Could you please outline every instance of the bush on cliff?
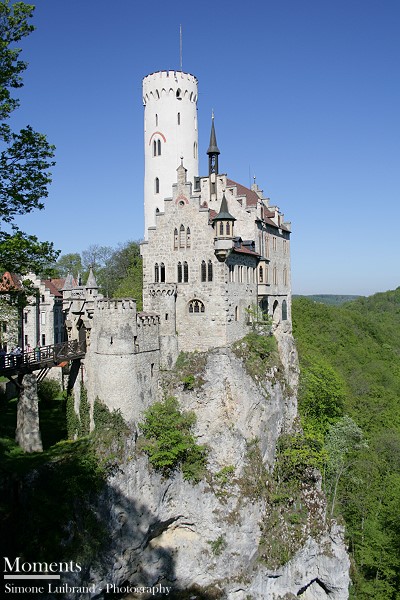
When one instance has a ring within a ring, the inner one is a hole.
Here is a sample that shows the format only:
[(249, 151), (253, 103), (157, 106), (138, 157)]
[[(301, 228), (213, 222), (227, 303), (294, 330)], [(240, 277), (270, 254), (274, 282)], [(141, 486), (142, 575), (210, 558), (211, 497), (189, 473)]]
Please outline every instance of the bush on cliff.
[(141, 443), (142, 450), (148, 454), (150, 464), (157, 470), (168, 476), (176, 469), (181, 468), (184, 478), (193, 482), (198, 482), (204, 475), (206, 460), (206, 448), (197, 444), (192, 432), (192, 428), (197, 418), (193, 412), (181, 412), (177, 398), (169, 397), (162, 402), (155, 402), (145, 413), (143, 422), (138, 425), (143, 433), (144, 438)]

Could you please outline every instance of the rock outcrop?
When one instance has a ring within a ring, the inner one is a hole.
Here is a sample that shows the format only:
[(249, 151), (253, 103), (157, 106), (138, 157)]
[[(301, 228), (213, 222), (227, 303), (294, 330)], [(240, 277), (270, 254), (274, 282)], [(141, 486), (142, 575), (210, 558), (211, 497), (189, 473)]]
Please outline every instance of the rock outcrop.
[[(349, 563), (341, 529), (334, 523), (321, 528), (318, 537), (306, 532), (303, 543), (283, 566), (272, 569), (260, 560), (259, 545), (262, 534), (261, 520), (266, 509), (266, 496), (248, 492), (249, 478), (257, 477), (257, 469), (272, 470), (277, 442), (280, 435), (291, 430), (296, 416), (296, 391), (298, 372), (295, 350), (291, 336), (284, 332), (278, 337), (283, 365), (273, 368), (257, 381), (248, 374), (242, 361), (231, 349), (221, 348), (208, 352), (200, 385), (188, 391), (181, 383), (173, 391), (183, 409), (196, 411), (197, 418), (195, 433), (200, 443), (209, 447), (208, 478), (195, 485), (185, 481), (179, 472), (167, 480), (150, 468), (147, 457), (137, 452), (135, 437), (129, 441), (125, 461), (109, 480), (107, 489), (99, 500), (98, 509), (110, 535), (107, 551), (99, 563), (87, 573), (87, 583), (95, 583), (100, 598), (107, 585), (121, 586), (129, 582), (139, 585), (165, 584), (176, 590), (203, 589), (203, 598), (219, 596), (231, 600), (265, 599), (274, 600), (300, 597), (306, 600), (328, 597), (333, 600), (344, 600), (348, 597)], [(168, 376), (160, 388), (160, 396), (172, 383)], [(251, 456), (248, 450), (255, 446), (259, 453)], [(324, 518), (324, 507), (319, 507), (319, 518)]]

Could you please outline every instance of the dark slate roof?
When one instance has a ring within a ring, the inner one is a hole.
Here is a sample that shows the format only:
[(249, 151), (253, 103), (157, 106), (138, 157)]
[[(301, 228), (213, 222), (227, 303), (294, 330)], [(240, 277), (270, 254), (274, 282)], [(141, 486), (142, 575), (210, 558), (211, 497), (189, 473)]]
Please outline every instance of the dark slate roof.
[(219, 213), (213, 218), (213, 221), (228, 220), (233, 221), (237, 220), (229, 213), (227, 202), (225, 195), (224, 193), (223, 196)]
[(211, 133), (210, 136), (210, 143), (207, 152), (208, 155), (213, 154), (220, 154), (220, 152), (217, 145), (216, 137), (214, 123), (214, 116), (212, 119)]

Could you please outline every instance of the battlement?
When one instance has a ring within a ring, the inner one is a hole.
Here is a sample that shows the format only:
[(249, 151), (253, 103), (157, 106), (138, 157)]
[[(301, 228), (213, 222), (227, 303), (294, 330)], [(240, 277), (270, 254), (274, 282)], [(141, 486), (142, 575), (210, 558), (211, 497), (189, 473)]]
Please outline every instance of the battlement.
[(132, 313), (136, 313), (136, 300), (129, 298), (123, 299), (101, 299), (96, 301), (95, 306), (95, 312), (108, 311), (115, 313), (116, 312), (121, 313), (125, 313), (130, 310)]
[(196, 77), (190, 74), (179, 71), (159, 71), (146, 76), (143, 80), (143, 104), (146, 105), (150, 101), (157, 101), (163, 97), (172, 96), (179, 100), (185, 99), (196, 104), (198, 93), (198, 81)]
[(155, 313), (145, 312), (140, 312), (138, 313), (137, 314), (137, 322), (138, 326), (146, 326), (157, 325), (160, 323), (160, 319), (159, 315)]

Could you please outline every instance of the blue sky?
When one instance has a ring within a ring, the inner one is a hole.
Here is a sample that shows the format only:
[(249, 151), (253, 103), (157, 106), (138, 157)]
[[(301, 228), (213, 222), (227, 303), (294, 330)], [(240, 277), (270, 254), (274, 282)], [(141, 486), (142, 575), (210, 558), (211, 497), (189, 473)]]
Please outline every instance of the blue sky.
[(294, 293), (339, 293), (370, 294), (399, 286), (400, 236), (397, 231), (400, 214), (400, 79), (400, 3), (396, 0), (250, 0), (246, 3), (221, 0), (216, 3), (119, 0), (37, 0), (34, 20), (37, 30), (23, 42), (23, 58), (29, 62), (20, 94), (21, 106), (12, 119), (17, 126), (29, 123), (55, 143), (57, 164), (45, 210), (20, 219), (23, 229), (51, 241), (64, 253), (79, 252), (94, 244), (113, 246), (143, 237), (143, 108), (141, 98), (141, 78), (154, 71), (179, 68), (179, 24), (183, 29), (183, 69), (199, 79), (199, 124), (200, 172), (206, 174), (211, 109), (215, 111), (220, 171), (246, 186), (255, 173), (259, 185), (292, 223), (292, 280)]

